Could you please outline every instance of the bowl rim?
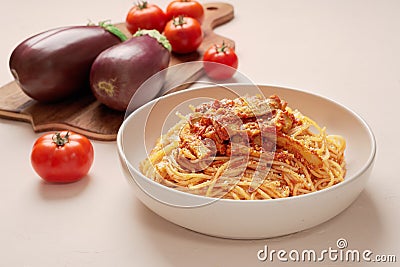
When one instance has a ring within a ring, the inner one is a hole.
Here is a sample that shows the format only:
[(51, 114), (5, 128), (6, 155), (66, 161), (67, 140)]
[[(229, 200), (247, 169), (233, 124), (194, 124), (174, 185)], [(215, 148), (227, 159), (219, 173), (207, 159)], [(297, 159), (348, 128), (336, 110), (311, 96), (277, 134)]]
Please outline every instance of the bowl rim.
[[(370, 126), (363, 117), (348, 107), (330, 98), (317, 93), (302, 89), (271, 84), (259, 83), (255, 84), (249, 83), (228, 83), (226, 84), (220, 84), (206, 85), (197, 87), (189, 88), (158, 97), (147, 103), (141, 106), (124, 118), (124, 119), (117, 133), (117, 146), (119, 155), (120, 155), (129, 169), (134, 171), (136, 176), (137, 174), (146, 181), (163, 190), (167, 190), (177, 194), (180, 194), (186, 197), (198, 198), (204, 200), (209, 200), (210, 203), (218, 202), (220, 201), (230, 203), (250, 203), (277, 203), (312, 198), (317, 195), (331, 192), (348, 185), (354, 182), (370, 168), (374, 161), (376, 154), (377, 146), (375, 136)], [(293, 196), (282, 198), (240, 201), (232, 199), (216, 198), (193, 194), (171, 188), (156, 182), (142, 174), (139, 170), (130, 163), (126, 157), (122, 145), (123, 133), (130, 118), (160, 100), (182, 94), (186, 94), (192, 91), (203, 90), (212, 87), (222, 87), (228, 87), (252, 86), (263, 87), (270, 87), (311, 95), (329, 102), (345, 110), (357, 119), (364, 127), (367, 131), (371, 147), (368, 159), (358, 171), (343, 181), (330, 187), (320, 190), (301, 195)], [(155, 201), (171, 206), (176, 207), (178, 206), (161, 201), (155, 197), (151, 196)], [(146, 195), (150, 195), (139, 185), (138, 186)], [(133, 178), (134, 182), (137, 183), (136, 178)], [(191, 208), (186, 206), (183, 208)], [(199, 207), (198, 206), (194, 206), (193, 208)]]

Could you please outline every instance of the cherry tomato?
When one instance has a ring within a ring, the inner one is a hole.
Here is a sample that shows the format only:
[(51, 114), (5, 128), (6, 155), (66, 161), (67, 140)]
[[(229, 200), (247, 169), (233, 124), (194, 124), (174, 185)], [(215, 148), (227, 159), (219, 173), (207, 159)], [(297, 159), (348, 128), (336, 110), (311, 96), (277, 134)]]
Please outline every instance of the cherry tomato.
[(126, 25), (129, 32), (133, 34), (139, 29), (155, 29), (162, 33), (164, 29), (167, 19), (166, 15), (162, 9), (158, 6), (154, 4), (149, 3), (146, 1), (142, 1), (133, 6), (129, 11), (126, 18)]
[(206, 51), (203, 56), (203, 63), (204, 69), (206, 73), (210, 78), (218, 80), (225, 80), (231, 78), (235, 73), (238, 66), (238, 58), (233, 48), (228, 46), (224, 42), (221, 44), (216, 44), (209, 47)]
[(200, 3), (196, 1), (186, 0), (177, 0), (169, 3), (168, 7), (167, 5), (166, 13), (168, 20), (170, 20), (181, 15), (194, 18), (198, 20), (200, 24), (203, 22), (204, 18), (204, 11), (203, 7)]
[(68, 183), (77, 181), (84, 177), (88, 172), (94, 160), (94, 151), (91, 142), (84, 136), (72, 132), (64, 131), (53, 133), (46, 133), (37, 139), (33, 146), (31, 154), (31, 163), (34, 169), (40, 177), (46, 181), (53, 183)]
[(188, 53), (196, 51), (201, 44), (203, 39), (203, 34), (200, 23), (196, 19), (189, 17), (179, 16), (167, 22), (164, 30), (164, 34), (167, 38), (171, 44), (173, 52), (181, 54)]

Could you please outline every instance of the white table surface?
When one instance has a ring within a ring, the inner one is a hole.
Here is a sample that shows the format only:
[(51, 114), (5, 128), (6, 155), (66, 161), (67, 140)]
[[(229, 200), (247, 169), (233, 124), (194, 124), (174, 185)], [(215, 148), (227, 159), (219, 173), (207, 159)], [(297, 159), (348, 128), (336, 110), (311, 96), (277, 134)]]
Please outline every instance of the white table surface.
[[(151, 212), (137, 200), (121, 172), (117, 157), (116, 142), (94, 142), (95, 162), (88, 176), (79, 182), (66, 185), (54, 185), (43, 183), (30, 166), (29, 156), (33, 142), (39, 137), (27, 123), (0, 119), (0, 266), (12, 267), (105, 266), (215, 266), (272, 266), (271, 262), (259, 262), (257, 252), (265, 246), (277, 250), (308, 249), (321, 250), (335, 247), (338, 238), (346, 238), (350, 249), (371, 250), (374, 254), (397, 255), (397, 263), (389, 263), (384, 266), (396, 266), (400, 260), (399, 226), (400, 222), (400, 177), (397, 171), (400, 159), (398, 108), (400, 92), (400, 0), (346, 0), (248, 1), (232, 0), (235, 10), (235, 19), (216, 29), (218, 33), (235, 40), (240, 61), (238, 69), (256, 83), (279, 85), (307, 90), (332, 98), (359, 113), (371, 126), (376, 136), (378, 149), (374, 169), (367, 186), (360, 196), (348, 209), (329, 221), (306, 231), (279, 238), (249, 241), (226, 240), (201, 235), (172, 224)], [(90, 19), (95, 22), (106, 19), (116, 22), (123, 21), (133, 1), (129, 0), (104, 1), (100, 0), (38, 1), (2, 1), (0, 12), (0, 23), (2, 30), (0, 45), (0, 84), (4, 85), (12, 80), (8, 65), (9, 56), (15, 46), (30, 35), (58, 26), (84, 24)], [(330, 266), (347, 265), (342, 262), (325, 261), (319, 264)], [(164, 9), (169, 1), (153, 0)], [(375, 266), (373, 262), (364, 266)]]

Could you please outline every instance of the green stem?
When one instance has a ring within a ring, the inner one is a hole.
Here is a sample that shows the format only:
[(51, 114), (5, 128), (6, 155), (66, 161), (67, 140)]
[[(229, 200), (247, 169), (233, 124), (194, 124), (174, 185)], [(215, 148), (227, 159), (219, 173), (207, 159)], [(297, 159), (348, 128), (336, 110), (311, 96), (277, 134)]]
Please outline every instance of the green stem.
[(148, 2), (146, 1), (140, 1), (142, 2), (138, 2), (137, 5), (136, 5), (139, 10), (141, 10), (147, 8), (148, 4)]
[(135, 37), (140, 36), (147, 35), (155, 39), (165, 48), (170, 52), (172, 48), (170, 43), (166, 37), (162, 34), (156, 30), (139, 30), (132, 36)]
[(118, 37), (122, 42), (127, 40), (128, 39), (126, 35), (114, 25), (107, 21), (101, 21), (103, 22), (99, 22), (99, 26)]
[(218, 53), (225, 53), (226, 48), (228, 47), (223, 39), (222, 45), (219, 47), (216, 45), (216, 49)]
[(52, 139), (54, 143), (58, 146), (63, 146), (67, 143), (69, 142), (69, 136), (70, 132), (69, 131), (64, 135), (66, 136), (62, 137), (60, 132), (56, 132), (53, 136)]
[(186, 18), (182, 15), (179, 15), (179, 16), (173, 19), (173, 24), (175, 27), (179, 26), (183, 26), (181, 25), (186, 24), (186, 20), (183, 18)]

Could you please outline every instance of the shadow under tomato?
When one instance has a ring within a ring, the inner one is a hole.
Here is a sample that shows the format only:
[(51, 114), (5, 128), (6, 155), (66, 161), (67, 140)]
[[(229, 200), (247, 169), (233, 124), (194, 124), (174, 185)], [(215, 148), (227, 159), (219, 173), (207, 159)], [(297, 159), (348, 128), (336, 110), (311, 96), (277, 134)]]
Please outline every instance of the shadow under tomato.
[(76, 182), (68, 183), (50, 183), (43, 180), (38, 180), (38, 191), (40, 195), (43, 199), (52, 200), (58, 200), (72, 198), (80, 194), (86, 188), (90, 181), (90, 175), (87, 175), (80, 180)]

